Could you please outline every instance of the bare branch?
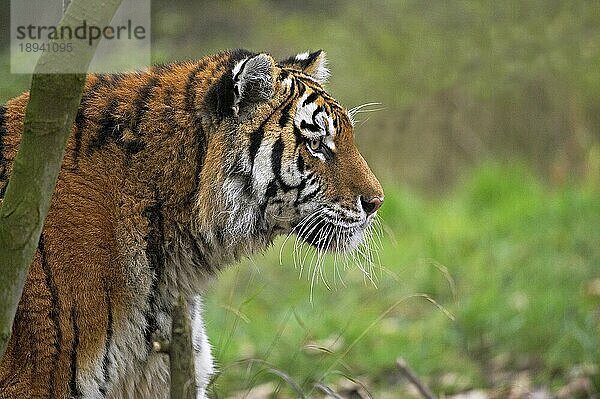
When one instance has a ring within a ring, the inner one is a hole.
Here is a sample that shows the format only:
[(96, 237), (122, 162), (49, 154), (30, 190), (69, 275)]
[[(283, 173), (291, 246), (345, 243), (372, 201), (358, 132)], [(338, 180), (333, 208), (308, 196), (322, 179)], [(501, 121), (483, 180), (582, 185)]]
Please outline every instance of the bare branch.
[(403, 358), (398, 358), (396, 361), (397, 366), (402, 375), (407, 378), (407, 380), (415, 386), (423, 397), (427, 399), (436, 399), (436, 397), (431, 391), (418, 377), (410, 368), (407, 363)]

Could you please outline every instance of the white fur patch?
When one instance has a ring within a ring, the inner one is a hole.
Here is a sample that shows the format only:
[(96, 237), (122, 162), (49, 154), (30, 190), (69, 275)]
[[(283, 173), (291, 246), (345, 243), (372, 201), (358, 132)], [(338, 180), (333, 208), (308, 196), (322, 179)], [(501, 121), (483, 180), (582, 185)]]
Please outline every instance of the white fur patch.
[(258, 205), (249, 203), (248, 196), (244, 183), (236, 177), (229, 177), (224, 180), (222, 191), (226, 204), (226, 209), (228, 224), (227, 238), (231, 241), (230, 244), (236, 239), (240, 237), (248, 237), (252, 232), (258, 221), (259, 216), (255, 209)]
[(306, 52), (300, 53), (295, 56), (295, 59), (298, 61), (300, 61), (308, 59), (309, 55), (310, 55), (308, 51)]
[(263, 141), (260, 146), (255, 158), (252, 172), (253, 182), (253, 186), (256, 191), (258, 196), (264, 197), (266, 191), (269, 184), (274, 178), (271, 162), (272, 143), (265, 141)]
[(287, 89), (290, 89), (292, 84), (292, 80), (289, 76), (282, 81), (282, 85)]
[(315, 71), (312, 75), (320, 84), (326, 84), (330, 75), (330, 71), (328, 67), (328, 63), (325, 52), (321, 52), (319, 55), (318, 65)]
[(293, 157), (287, 159), (284, 157), (282, 157), (281, 164), (281, 179), (286, 185), (291, 186), (298, 186), (301, 182), (302, 178), (297, 168), (297, 157), (298, 152), (297, 150)]
[(336, 148), (334, 140), (332, 136), (326, 136), (324, 139), (324, 145), (328, 146), (331, 150), (335, 152)]
[(190, 310), (190, 314), (192, 322), (192, 341), (194, 353), (195, 373), (196, 373), (197, 399), (206, 399), (206, 388), (209, 382), (210, 378), (214, 371), (213, 359), (211, 353), (211, 348), (204, 327), (202, 316), (202, 302), (200, 296), (196, 296), (193, 301), (193, 304)]

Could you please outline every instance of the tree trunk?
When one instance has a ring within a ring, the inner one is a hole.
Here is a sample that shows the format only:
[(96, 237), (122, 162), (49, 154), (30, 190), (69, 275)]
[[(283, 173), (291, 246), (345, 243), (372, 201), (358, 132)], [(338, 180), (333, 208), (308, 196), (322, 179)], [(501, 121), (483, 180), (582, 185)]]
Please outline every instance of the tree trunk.
[[(85, 41), (74, 41), (72, 52), (46, 52), (39, 60), (34, 72), (19, 151), (13, 165), (13, 169), (0, 211), (0, 359), (4, 353), (10, 336), (13, 321), (26, 277), (36, 249), (61, 165), (65, 148), (81, 98), (86, 74), (61, 74), (65, 69), (86, 71), (95, 51), (95, 45), (89, 47)], [(75, 27), (86, 21), (88, 25), (104, 26), (109, 23), (122, 0), (73, 0), (59, 25)]]

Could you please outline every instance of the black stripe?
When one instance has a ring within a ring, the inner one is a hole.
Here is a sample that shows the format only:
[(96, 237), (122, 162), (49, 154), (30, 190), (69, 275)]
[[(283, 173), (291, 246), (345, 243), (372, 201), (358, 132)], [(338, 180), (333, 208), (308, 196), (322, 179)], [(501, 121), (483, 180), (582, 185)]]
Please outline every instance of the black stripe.
[(170, 86), (164, 88), (164, 98), (163, 102), (164, 106), (163, 108), (164, 112), (163, 117), (166, 123), (170, 128), (174, 132), (181, 130), (177, 122), (175, 112), (173, 105), (173, 88)]
[(44, 273), (46, 285), (50, 293), (51, 301), (49, 313), (49, 317), (54, 326), (55, 339), (53, 344), (54, 350), (52, 364), (49, 377), (51, 398), (56, 390), (56, 374), (58, 367), (59, 356), (61, 352), (62, 340), (62, 333), (60, 323), (60, 304), (59, 300), (58, 289), (53, 278), (52, 271), (48, 263), (46, 250), (44, 234), (42, 233), (39, 240), (38, 246), (38, 250), (40, 254), (41, 262), (41, 267)]
[[(296, 86), (296, 82), (292, 74), (291, 78), (291, 82), (289, 88), (286, 87), (284, 93), (291, 93), (295, 92)], [(287, 77), (289, 76), (287, 72), (286, 71), (282, 71), (281, 75), (280, 73), (280, 78), (285, 72), (285, 77)]]
[(121, 146), (129, 156), (134, 155), (136, 154), (145, 148), (145, 144), (144, 142), (137, 139), (138, 140), (134, 140), (123, 142)]
[(162, 202), (156, 194), (155, 203), (143, 212), (148, 221), (148, 232), (146, 236), (146, 256), (148, 260), (150, 268), (154, 274), (148, 300), (149, 305), (146, 315), (145, 338), (148, 345), (149, 351), (152, 343), (152, 335), (158, 330), (158, 324), (156, 314), (159, 309), (157, 302), (158, 296), (158, 286), (161, 280), (163, 274), (165, 263), (164, 236), (164, 219), (162, 209)]
[(297, 142), (296, 144), (298, 144), (302, 141), (307, 139), (303, 136), (303, 135), (300, 129), (294, 124), (294, 129), (293, 127), (294, 132)]
[(303, 71), (310, 65), (314, 62), (316, 58), (323, 50), (319, 50), (308, 54), (307, 58), (303, 59), (297, 59), (296, 56), (292, 56), (280, 62), (280, 64), (286, 66)]
[(73, 156), (74, 156), (74, 168), (78, 168), (79, 156), (81, 148), (83, 132), (85, 128), (85, 115), (83, 110), (84, 102), (83, 98), (75, 118), (75, 134), (74, 136), (75, 144)]
[[(289, 74), (286, 70), (281, 70), (280, 74), (279, 75), (278, 80), (281, 82), (285, 81), (286, 78), (288, 78)], [(292, 78), (292, 83), (289, 88), (286, 86), (285, 85), (283, 93), (286, 94), (287, 94), (294, 91), (293, 86), (293, 80)]]
[[(285, 192), (287, 192), (293, 189), (297, 189), (300, 191), (304, 188), (306, 183), (303, 181), (298, 185), (294, 186), (290, 186), (283, 181), (281, 174), (281, 165), (284, 148), (284, 144), (281, 134), (273, 146), (271, 156), (271, 165), (275, 178), (281, 189)], [(277, 185), (272, 181), (267, 188), (266, 197), (271, 198), (275, 196), (277, 192)], [(262, 208), (266, 209), (268, 201), (264, 201)], [(294, 132), (298, 137), (299, 133), (294, 125)], [(297, 136), (296, 146), (298, 145), (300, 141)], [(288, 100), (291, 102), (293, 92)], [(254, 162), (254, 158), (251, 159), (252, 166)], [(263, 124), (270, 119), (271, 115)], [(283, 105), (277, 108), (280, 109)], [(302, 164), (303, 166), (303, 159)]]
[(317, 124), (315, 119), (318, 114), (324, 111), (324, 107), (322, 106), (317, 106), (315, 110), (313, 112), (312, 117), (313, 123)]
[(298, 92), (298, 93), (300, 97), (305, 94), (306, 89), (306, 85), (303, 81), (297, 80)]
[[(135, 155), (145, 147), (145, 143), (137, 138), (130, 140), (123, 140), (123, 125), (117, 116), (117, 109), (119, 104), (119, 100), (113, 97), (109, 101), (102, 114), (99, 120), (99, 127), (95, 136), (91, 139), (87, 149), (87, 154), (90, 155), (94, 152), (100, 150), (109, 143), (113, 142), (126, 153), (127, 156)], [(105, 85), (109, 84), (113, 86), (125, 77), (125, 75), (119, 74), (113, 74), (111, 75), (106, 75), (102, 78)], [(97, 75), (100, 80), (102, 75)], [(135, 123), (138, 123), (137, 118)], [(137, 132), (134, 129), (134, 134)], [(145, 112), (139, 111), (143, 114)]]
[(280, 128), (283, 128), (288, 125), (291, 116), (290, 113), (291, 107), (293, 103), (291, 101), (282, 109), (278, 124)]
[(196, 77), (199, 72), (206, 67), (205, 62), (201, 62), (196, 66), (188, 76), (185, 91), (185, 107), (192, 121), (192, 125), (195, 127), (194, 136), (196, 139), (196, 154), (195, 161), (196, 163), (194, 181), (194, 187), (188, 198), (188, 202), (192, 203), (195, 199), (200, 185), (200, 179), (206, 153), (207, 141), (205, 133), (202, 127), (202, 120), (197, 116), (196, 107), (196, 98), (197, 94), (196, 87), (198, 83)]
[[(5, 157), (4, 153), (6, 149), (4, 143), (4, 137), (7, 133), (6, 122), (6, 106), (0, 106), (0, 183), (4, 182), (7, 178), (7, 161)], [(8, 183), (7, 181), (0, 190), (0, 199), (4, 197), (4, 194)]]
[[(341, 109), (341, 107), (335, 103), (335, 99), (329, 95), (326, 91), (323, 90), (322, 86), (315, 82), (311, 79), (307, 79), (301, 75), (296, 77), (299, 85), (301, 84), (304, 86), (303, 89), (310, 88), (312, 92), (317, 94), (319, 96), (323, 97), (325, 101), (332, 102), (335, 107), (336, 106)], [(301, 91), (304, 93), (304, 90)]]
[(97, 81), (94, 84), (93, 89), (94, 94), (98, 88), (107, 87), (112, 84), (109, 76), (105, 74), (96, 74)]
[(300, 66), (301, 71), (305, 72), (304, 71), (313, 61), (314, 60), (310, 57), (315, 53), (311, 53), (308, 58), (299, 60), (297, 58), (296, 61), (295, 61), (298, 66)]
[(140, 127), (145, 115), (150, 109), (149, 102), (153, 95), (153, 89), (159, 85), (159, 79), (152, 75), (145, 84), (140, 89), (137, 96), (134, 100), (133, 107), (133, 112), (131, 118), (131, 130), (135, 138), (131, 140), (124, 141), (126, 140), (117, 141), (117, 143), (121, 142), (121, 146), (129, 157), (136, 154), (145, 148), (145, 143), (140, 138), (141, 134)]
[(128, 78), (130, 74), (123, 73), (119, 72), (115, 73), (110, 73), (105, 75), (107, 79), (107, 81), (111, 87), (115, 87), (122, 81)]
[(332, 152), (331, 148), (324, 144), (323, 143), (320, 150), (326, 160), (330, 160), (333, 159), (334, 155), (333, 150)]
[[(268, 198), (272, 198), (276, 196), (277, 194), (277, 184), (273, 181), (271, 181), (267, 187), (267, 191), (265, 192), (265, 196)], [(267, 203), (267, 202), (264, 203), (266, 209)]]
[(324, 112), (324, 107), (322, 106), (317, 106), (315, 110), (313, 111), (312, 118), (313, 126), (316, 126), (318, 130), (319, 131), (323, 131), (323, 127), (319, 126), (316, 120), (317, 115), (322, 112)]
[(270, 199), (274, 198), (277, 194), (277, 185), (275, 181), (271, 181), (268, 185), (265, 194), (265, 196), (267, 200), (262, 203), (260, 209), (260, 213), (261, 215), (265, 213), (267, 205), (270, 203)]
[(301, 180), (301, 181), (296, 188), (297, 189), (296, 198), (294, 202), (294, 206), (298, 206), (298, 205), (300, 202), (300, 198), (302, 191), (306, 186), (306, 180)]
[[(283, 81), (289, 76), (289, 72), (286, 70), (282, 70), (279, 75), (279, 81)], [(280, 63), (277, 65), (280, 67), (285, 67)]]
[(91, 97), (95, 96), (98, 89), (106, 84), (105, 76), (101, 75), (96, 75), (96, 80), (90, 88), (83, 93), (78, 110), (75, 120), (75, 126), (76, 128), (74, 137), (75, 141), (74, 154), (74, 167), (77, 168), (82, 144), (83, 133), (85, 129), (86, 118), (85, 117), (85, 110)]
[(142, 86), (138, 93), (138, 95), (135, 99), (133, 105), (134, 109), (132, 117), (133, 121), (132, 128), (134, 135), (138, 136), (140, 133), (139, 131), (140, 125), (147, 111), (150, 109), (149, 104), (153, 94), (153, 89), (158, 86), (159, 82), (159, 78), (152, 76), (144, 86)]
[(298, 171), (303, 174), (305, 165), (304, 160), (301, 154), (298, 154), (297, 161), (296, 159), (297, 167)]
[[(192, 265), (197, 268), (207, 272), (210, 274), (214, 274), (216, 271), (212, 266), (207, 260), (205, 256), (206, 248), (208, 248), (207, 242), (200, 236), (198, 238), (189, 233), (189, 239), (191, 243), (192, 247)], [(199, 245), (199, 240), (203, 246)]]
[(204, 98), (205, 107), (210, 110), (211, 110), (218, 120), (222, 120), (225, 116), (229, 116), (233, 115), (232, 107), (234, 99), (234, 87), (232, 75), (232, 72), (229, 68), (208, 90)]
[(118, 106), (118, 102), (116, 98), (112, 98), (103, 112), (99, 122), (99, 127), (96, 136), (92, 138), (87, 150), (88, 155), (100, 149), (107, 144), (108, 144), (111, 139), (117, 141), (121, 136), (121, 130), (120, 126), (117, 122), (115, 115), (116, 110)]
[(291, 56), (279, 62), (279, 64), (285, 67), (292, 68), (294, 68), (296, 63), (296, 56)]
[(251, 165), (251, 170), (252, 170), (254, 163), (255, 158), (257, 154), (263, 139), (264, 139), (264, 122), (251, 136), (251, 140), (249, 148), (249, 157)]
[(308, 123), (304, 120), (302, 120), (300, 124), (300, 128), (303, 129), (309, 130), (309, 131), (317, 133), (317, 132), (321, 132), (322, 129), (317, 125), (315, 124)]
[(109, 356), (111, 343), (113, 334), (113, 322), (112, 303), (110, 293), (110, 289), (106, 283), (104, 288), (105, 294), (105, 298), (107, 310), (107, 323), (106, 332), (105, 351), (102, 362), (103, 376), (104, 381), (103, 385), (99, 389), (102, 395), (106, 397), (107, 388), (110, 381), (110, 360)]
[(303, 102), (302, 106), (305, 106), (310, 103), (314, 101), (318, 98), (319, 94), (315, 91), (313, 91)]
[(273, 110), (261, 124), (257, 130), (251, 134), (251, 141), (249, 151), (250, 162), (252, 171), (254, 164), (255, 158), (260, 147), (262, 141), (264, 137), (264, 130), (265, 126), (278, 111), (284, 109), (289, 105), (293, 103), (294, 93), (292, 92), (278, 107)]
[(207, 142), (205, 133), (200, 122), (196, 127), (196, 134), (195, 136), (197, 140), (196, 147), (196, 156), (195, 163), (196, 161), (193, 195), (193, 199), (195, 199), (200, 187), (201, 174), (207, 149)]
[(320, 191), (319, 187), (318, 186), (315, 190), (309, 193), (303, 197), (296, 201), (300, 204), (305, 203), (314, 198)]
[(283, 181), (281, 175), (281, 166), (284, 147), (284, 143), (281, 134), (274, 144), (271, 155), (271, 164), (274, 175), (281, 188), (284, 192), (287, 192), (294, 188), (297, 188), (297, 186), (290, 186)]
[(196, 77), (199, 72), (206, 67), (205, 62), (201, 62), (188, 74), (187, 81), (185, 91), (185, 108), (192, 116), (195, 120), (196, 110), (196, 98), (197, 92), (196, 88), (198, 83)]
[(81, 398), (81, 393), (77, 385), (77, 352), (79, 344), (79, 328), (77, 322), (77, 311), (75, 306), (73, 304), (71, 311), (71, 317), (73, 332), (73, 340), (71, 349), (70, 354), (70, 377), (69, 384), (70, 398)]

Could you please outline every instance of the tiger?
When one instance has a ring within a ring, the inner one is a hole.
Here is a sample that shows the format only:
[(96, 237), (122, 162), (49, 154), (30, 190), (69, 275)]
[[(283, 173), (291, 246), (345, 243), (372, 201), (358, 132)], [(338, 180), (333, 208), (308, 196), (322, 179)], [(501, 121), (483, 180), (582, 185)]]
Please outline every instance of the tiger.
[[(321, 251), (346, 252), (359, 246), (384, 199), (383, 188), (354, 144), (352, 115), (324, 89), (329, 73), (325, 51), (305, 52), (277, 62), (269, 53), (232, 49), (196, 60), (155, 65), (138, 72), (89, 74), (70, 134), (50, 207), (24, 287), (7, 348), (0, 364), (0, 398), (167, 398), (169, 394), (168, 357), (151, 350), (155, 339), (169, 340), (172, 312), (180, 295), (186, 300), (191, 322), (197, 398), (207, 398), (209, 380), (216, 371), (202, 317), (202, 292), (225, 266), (268, 248), (279, 235), (293, 234)], [(0, 107), (0, 202), (4, 195), (20, 141), (29, 94), (25, 93)]]

